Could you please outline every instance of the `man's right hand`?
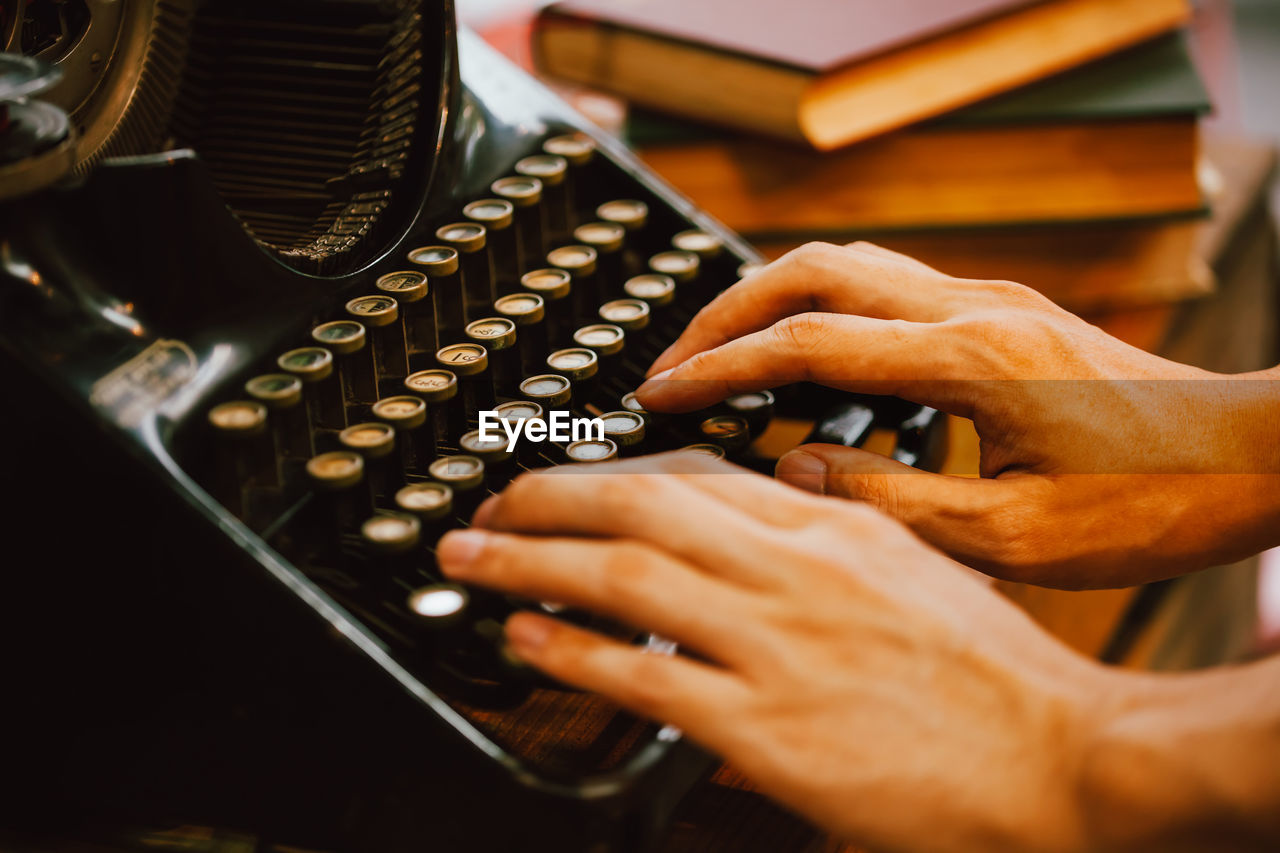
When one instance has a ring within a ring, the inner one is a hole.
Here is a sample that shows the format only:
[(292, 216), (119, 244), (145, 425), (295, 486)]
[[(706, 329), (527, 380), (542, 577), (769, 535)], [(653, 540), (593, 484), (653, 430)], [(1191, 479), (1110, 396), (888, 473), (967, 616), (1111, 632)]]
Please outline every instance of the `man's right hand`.
[(808, 445), (782, 457), (778, 477), (811, 491), (865, 500), (904, 521), (925, 539), (974, 567), (1013, 580), (1067, 587), (1129, 585), (1229, 561), (1280, 543), (1280, 375), (1274, 371), (1229, 377), (1169, 362), (1124, 344), (1016, 283), (953, 278), (897, 253), (860, 242), (846, 248), (816, 243), (798, 249), (727, 290), (702, 310), (677, 342), (656, 361), (637, 397), (653, 411), (689, 411), (738, 393), (805, 380), (843, 389), (898, 396), (974, 420), (981, 439), (981, 480), (926, 474), (864, 451), (826, 445)]

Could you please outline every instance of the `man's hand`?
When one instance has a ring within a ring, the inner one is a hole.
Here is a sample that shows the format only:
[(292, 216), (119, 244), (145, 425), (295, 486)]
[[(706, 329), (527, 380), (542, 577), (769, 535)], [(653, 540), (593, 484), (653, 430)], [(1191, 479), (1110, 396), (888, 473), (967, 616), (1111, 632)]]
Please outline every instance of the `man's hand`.
[(651, 411), (686, 411), (705, 406), (731, 394), (805, 380), (849, 390), (895, 395), (973, 419), (982, 441), (981, 480), (925, 474), (867, 452), (825, 445), (809, 445), (782, 458), (778, 478), (811, 491), (865, 500), (905, 522), (923, 538), (970, 565), (1009, 579), (1068, 587), (1129, 585), (1243, 557), (1280, 542), (1280, 380), (1267, 373), (1228, 377), (1169, 362), (1123, 344), (1019, 284), (952, 278), (904, 256), (865, 243), (845, 247), (811, 243), (753, 274), (706, 305), (679, 340), (655, 363), (637, 397)]
[(588, 608), (672, 639), (699, 654), (701, 659), (653, 654), (544, 617), (520, 613), (508, 622), (508, 638), (517, 654), (563, 681), (604, 695), (645, 716), (673, 724), (753, 778), (764, 791), (840, 835), (880, 849), (1076, 849), (1082, 846), (1075, 814), (1073, 763), (1109, 694), (1104, 673), (1048, 639), (1016, 608), (898, 524), (863, 504), (819, 498), (717, 460), (679, 453), (622, 463), (525, 475), (478, 511), (473, 529), (444, 536), (437, 553), (446, 576), (523, 596)]

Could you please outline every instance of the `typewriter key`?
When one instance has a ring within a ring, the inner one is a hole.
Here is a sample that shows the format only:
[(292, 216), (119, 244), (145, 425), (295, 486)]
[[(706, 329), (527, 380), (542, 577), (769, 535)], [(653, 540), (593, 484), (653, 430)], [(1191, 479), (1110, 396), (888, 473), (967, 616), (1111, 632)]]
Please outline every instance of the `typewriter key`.
[(488, 240), (493, 261), (497, 293), (504, 294), (514, 292), (518, 285), (520, 272), (519, 246), (514, 221), (514, 206), (508, 199), (482, 199), (468, 204), (463, 208), (464, 217), (483, 224), (488, 233)]
[(573, 232), (573, 239), (579, 243), (593, 248), (597, 254), (597, 291), (595, 295), (597, 303), (605, 301), (619, 291), (625, 278), (623, 262), (623, 249), (626, 230), (618, 223), (602, 222), (593, 222), (578, 226)]
[(631, 298), (611, 300), (600, 307), (599, 314), (600, 318), (608, 324), (621, 328), (627, 335), (628, 340), (634, 337), (648, 327), (650, 320), (650, 308), (648, 303), (641, 299)]
[(488, 352), (494, 387), (496, 391), (505, 395), (511, 395), (515, 390), (522, 373), (520, 366), (520, 356), (516, 347), (517, 341), (517, 326), (512, 320), (502, 317), (491, 317), (474, 321), (467, 326), (466, 335), (469, 339), (484, 346)]
[(569, 167), (566, 179), (566, 191), (572, 206), (571, 215), (590, 206), (588, 195), (593, 185), (585, 171), (594, 158), (596, 147), (594, 140), (582, 134), (570, 134), (550, 138), (543, 143), (543, 151), (548, 154), (562, 156), (568, 163)]
[(759, 391), (737, 395), (728, 398), (723, 402), (736, 415), (746, 420), (750, 430), (752, 438), (758, 437), (768, 426), (773, 416), (775, 407), (775, 396), (770, 390)]
[(603, 413), (600, 417), (604, 425), (605, 437), (614, 442), (617, 446), (620, 454), (625, 456), (634, 455), (640, 448), (645, 436), (645, 421), (641, 415), (631, 411), (622, 410)]
[(610, 324), (598, 323), (581, 327), (574, 332), (573, 341), (580, 347), (590, 350), (596, 354), (599, 365), (597, 376), (601, 383), (617, 375), (620, 356), (626, 342), (626, 334), (620, 327)]
[(449, 485), (453, 494), (455, 516), (469, 523), (472, 515), (487, 492), (483, 487), (485, 476), (485, 466), (482, 460), (472, 455), (452, 455), (442, 457), (434, 461), (429, 468), (429, 473), (433, 480)]
[(349, 315), (365, 325), (372, 337), (374, 359), (379, 378), (402, 379), (409, 373), (407, 349), (404, 327), (400, 315), (399, 306), (395, 298), (385, 295), (374, 295), (355, 298), (346, 303), (345, 308)]
[(538, 404), (546, 412), (565, 408), (570, 402), (572, 394), (572, 386), (570, 380), (563, 376), (555, 374), (542, 374), (526, 378), (520, 384), (521, 395), (527, 399)]
[(479, 430), (473, 430), (463, 435), (459, 442), (459, 449), (464, 453), (480, 459), (484, 464), (486, 485), (491, 489), (500, 489), (510, 475), (510, 463), (514, 454), (507, 449), (508, 440), (504, 432), (500, 428), (495, 431), (489, 431), (485, 438), (481, 439)]
[(721, 459), (725, 458), (726, 454), (724, 449), (716, 444), (706, 443), (696, 443), (680, 448), (678, 452), (684, 452), (707, 456), (712, 458)]
[(458, 252), (454, 248), (446, 246), (429, 246), (415, 249), (409, 253), (409, 260), (422, 268), (429, 278), (429, 294), (438, 326), (437, 339), (455, 339), (460, 337), (466, 324), (466, 302), (463, 289)]
[(495, 404), (494, 390), (489, 368), (489, 357), (485, 346), (470, 342), (446, 346), (437, 352), (436, 360), (441, 367), (452, 371), (458, 379), (464, 409), (468, 418), (481, 410), (491, 410)]
[(549, 349), (545, 319), (545, 303), (542, 297), (533, 293), (515, 293), (498, 298), (493, 305), (498, 314), (512, 321), (517, 328), (516, 345), (521, 374), (526, 375), (540, 368), (543, 356)]
[(404, 471), (425, 474), (428, 466), (436, 455), (435, 437), (427, 422), (427, 406), (420, 397), (409, 395), (401, 395), (382, 399), (372, 407), (372, 412), (375, 417), (393, 427), (396, 432), (396, 443), (399, 449), (401, 467)]
[(377, 289), (395, 298), (401, 309), (401, 324), (404, 330), (407, 352), (410, 356), (421, 353), (433, 353), (439, 348), (436, 320), (428, 275), (423, 271), (394, 271), (378, 278), (375, 285)]
[(631, 199), (621, 199), (606, 202), (597, 207), (596, 212), (598, 218), (603, 221), (616, 223), (623, 226), (628, 232), (636, 232), (644, 229), (648, 221), (649, 210), (647, 205), (642, 201)]
[(622, 396), (620, 401), (622, 405), (623, 409), (634, 413), (642, 417), (646, 424), (653, 424), (654, 416), (640, 404), (634, 392), (628, 392)]
[(421, 526), (418, 518), (411, 514), (395, 512), (379, 512), (363, 522), (360, 532), (363, 546), (377, 572), (385, 579), (396, 577), (410, 577), (420, 562)]
[(558, 345), (567, 340), (572, 330), (572, 310), (569, 297), (572, 289), (572, 278), (567, 271), (559, 269), (538, 269), (525, 274), (520, 281), (524, 289), (539, 295), (543, 299), (546, 334), (548, 341), (553, 345)]
[(216, 406), (208, 412), (208, 420), (218, 438), (215, 462), (217, 478), (216, 495), (226, 508), (239, 517), (244, 517), (247, 505), (247, 492), (253, 486), (276, 488), (280, 485), (280, 476), (273, 442), (268, 427), (268, 413), (265, 406), (255, 401), (233, 401)]
[(322, 347), (305, 347), (286, 352), (277, 359), (277, 366), (283, 371), (302, 380), (310, 420), (320, 428), (339, 430), (347, 426), (345, 398), (340, 375), (334, 373), (332, 353)]
[(610, 461), (618, 457), (618, 446), (610, 439), (587, 439), (570, 443), (565, 449), (566, 460), (571, 463), (593, 463)]
[(624, 283), (624, 291), (628, 297), (641, 300), (648, 304), (652, 312), (656, 314), (657, 310), (669, 305), (674, 299), (676, 292), (676, 284), (674, 279), (667, 275), (652, 273), (632, 277)]
[(373, 404), (378, 398), (378, 383), (372, 348), (367, 346), (366, 331), (361, 323), (349, 320), (341, 320), (322, 324), (313, 329), (312, 338), (318, 343), (330, 349), (335, 355), (338, 362), (348, 405)]
[(423, 536), (432, 547), (441, 534), (452, 526), (453, 512), (453, 491), (447, 484), (431, 481), (410, 484), (396, 492), (395, 501), (397, 508), (418, 518), (423, 531)]
[(264, 405), (270, 412), (271, 428), (277, 453), (281, 458), (307, 459), (314, 455), (314, 447), (302, 382), (297, 376), (286, 373), (260, 375), (249, 380), (244, 384), (246, 395)]
[(463, 623), (470, 604), (470, 596), (466, 588), (455, 584), (440, 583), (422, 587), (415, 590), (408, 596), (407, 605), (409, 610), (417, 619), (417, 625), (429, 631), (447, 631), (460, 627)]
[[(521, 434), (526, 422), (543, 420), (543, 409), (540, 404), (530, 401), (518, 400), (501, 404), (494, 409), (500, 420), (520, 425)], [(541, 464), (537, 442), (523, 441), (517, 438), (515, 452), (518, 461), (527, 467), (534, 467)], [(504, 429), (503, 433), (504, 439), (506, 434)]]
[(466, 413), (460, 401), (456, 400), (458, 392), (458, 379), (452, 371), (440, 369), (430, 369), (413, 373), (404, 381), (405, 389), (411, 394), (419, 397), (428, 405), (428, 416), (437, 449), (442, 445), (448, 443), (451, 436), (457, 436), (466, 431)]
[(538, 178), (522, 177), (502, 177), (489, 186), (494, 195), (511, 202), (514, 208), (515, 227), (520, 254), (520, 269), (527, 270), (537, 267), (546, 251), (546, 240), (542, 202), (543, 184)]
[(369, 489), (364, 485), (364, 458), (358, 453), (347, 451), (336, 451), (317, 455), (307, 462), (306, 471), (316, 492), (317, 521), (316, 528), (324, 536), (328, 537), (333, 548), (339, 548), (343, 532), (354, 529), (357, 524), (372, 514), (373, 508)]
[(723, 449), (727, 455), (733, 455), (745, 449), (751, 442), (749, 427), (745, 419), (735, 416), (713, 416), (702, 421), (699, 426), (699, 430), (706, 443), (713, 444)]
[(720, 255), (723, 249), (723, 242), (719, 237), (699, 229), (690, 229), (678, 233), (672, 237), (671, 244), (674, 249), (693, 253), (703, 260), (710, 260)]
[(549, 266), (567, 271), (572, 279), (571, 301), (573, 318), (576, 323), (585, 317), (594, 316), (596, 308), (602, 300), (599, 289), (596, 272), (597, 266), (597, 253), (592, 247), (583, 245), (570, 245), (557, 248), (548, 253), (546, 260)]
[(436, 238), (459, 252), (463, 288), (468, 318), (482, 315), (497, 297), (495, 285), (493, 260), (488, 245), (486, 226), (476, 222), (458, 222), (445, 225), (437, 229)]
[(395, 453), (395, 430), (390, 424), (379, 422), (368, 422), (351, 426), (339, 433), (339, 440), (345, 449), (360, 454), (364, 460), (365, 478), (370, 490), (371, 500), (379, 497), (388, 498), (403, 485), (403, 473)]
[(700, 259), (698, 255), (692, 252), (680, 250), (670, 250), (653, 255), (649, 260), (649, 267), (652, 272), (670, 276), (679, 284), (687, 284), (697, 279), (700, 271)]
[(543, 186), (543, 205), (546, 211), (546, 221), (549, 238), (555, 240), (568, 235), (574, 213), (572, 206), (573, 201), (566, 184), (568, 164), (564, 157), (550, 154), (541, 154), (523, 158), (516, 163), (514, 169), (519, 175), (540, 180)]
[(553, 352), (546, 360), (546, 364), (549, 369), (564, 376), (570, 383), (571, 394), (568, 403), (572, 408), (579, 409), (583, 407), (593, 399), (598, 387), (596, 380), (599, 369), (599, 358), (593, 350), (583, 347), (572, 347)]

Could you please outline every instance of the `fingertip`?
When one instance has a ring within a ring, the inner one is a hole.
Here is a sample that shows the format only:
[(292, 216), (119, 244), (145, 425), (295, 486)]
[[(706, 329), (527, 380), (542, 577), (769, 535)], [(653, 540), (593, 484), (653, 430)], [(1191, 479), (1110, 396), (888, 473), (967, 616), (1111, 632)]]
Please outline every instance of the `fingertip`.
[(482, 502), (477, 508), (472, 517), (471, 523), (473, 527), (485, 527), (495, 512), (497, 504), (500, 499), (500, 495), (491, 495)]
[(775, 477), (782, 481), (810, 492), (821, 495), (825, 493), (827, 468), (827, 463), (822, 459), (801, 449), (797, 449), (784, 454), (778, 461), (775, 467)]
[(546, 644), (555, 630), (554, 620), (546, 617), (526, 612), (522, 613), (518, 612), (509, 617), (505, 625), (505, 636), (508, 644), (517, 657), (528, 660), (536, 658), (538, 653)]

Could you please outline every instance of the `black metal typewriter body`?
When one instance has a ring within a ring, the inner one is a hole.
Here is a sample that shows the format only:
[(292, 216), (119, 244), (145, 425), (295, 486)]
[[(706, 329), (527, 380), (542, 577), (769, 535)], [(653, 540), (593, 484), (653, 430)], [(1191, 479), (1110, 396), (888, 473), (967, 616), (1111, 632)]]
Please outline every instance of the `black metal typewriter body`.
[[(503, 654), (500, 623), (513, 608), (548, 606), (448, 587), (434, 570), (431, 547), (441, 531), (465, 524), (475, 502), (529, 467), (691, 446), (764, 469), (750, 447), (773, 411), (818, 420), (820, 438), (857, 444), (878, 424), (899, 431), (899, 458), (924, 464), (937, 443), (932, 413), (895, 400), (862, 398), (821, 419), (834, 398), (810, 387), (757, 396), (690, 417), (658, 418), (624, 397), (693, 313), (759, 259), (749, 247), (645, 170), (629, 153), (472, 35), (456, 29), (450, 2), (209, 2), (145, 3), (150, 17), (118, 23), (133, 98), (104, 125), (101, 90), (68, 107), (72, 134), (51, 144), (70, 165), (59, 179), (0, 201), (0, 321), (11, 542), (6, 571), (3, 749), (9, 776), (0, 822), (26, 828), (91, 826), (106, 820), (169, 821), (241, 827), (281, 843), (344, 850), (629, 850), (655, 847), (681, 798), (712, 763), (678, 733), (546, 681)], [(480, 408), (538, 402), (592, 416), (616, 412), (620, 431), (605, 441), (502, 452), (464, 440)], [(671, 651), (659, 638), (638, 635), (657, 654)]]

